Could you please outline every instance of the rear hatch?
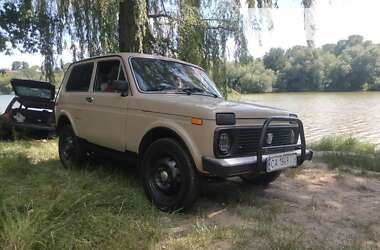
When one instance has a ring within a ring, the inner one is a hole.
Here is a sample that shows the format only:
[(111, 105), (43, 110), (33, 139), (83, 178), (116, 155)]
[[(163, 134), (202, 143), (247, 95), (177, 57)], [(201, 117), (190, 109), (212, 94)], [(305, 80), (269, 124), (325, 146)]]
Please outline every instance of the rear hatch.
[(20, 98), (39, 101), (46, 102), (50, 102), (54, 100), (55, 94), (55, 86), (48, 82), (36, 81), (32, 80), (12, 79), (11, 84), (16, 96), (20, 97)]
[(55, 88), (51, 83), (31, 80), (12, 79), (11, 84), (16, 97), (9, 107), (7, 111), (14, 125), (17, 127), (47, 130), (52, 130), (54, 126), (54, 116), (53, 112), (54, 108)]

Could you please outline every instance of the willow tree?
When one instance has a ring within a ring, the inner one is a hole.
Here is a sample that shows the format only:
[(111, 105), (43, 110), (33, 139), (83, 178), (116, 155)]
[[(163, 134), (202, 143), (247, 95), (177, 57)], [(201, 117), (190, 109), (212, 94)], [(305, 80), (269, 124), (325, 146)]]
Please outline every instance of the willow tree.
[[(40, 52), (44, 57), (43, 70), (48, 80), (54, 81), (53, 68), (61, 65), (60, 56), (65, 49), (71, 49), (74, 61), (85, 57), (120, 51), (154, 53), (180, 58), (203, 66), (211, 72), (218, 82), (223, 82), (223, 75), (226, 56), (227, 39), (234, 39), (236, 46), (235, 60), (239, 60), (248, 56), (247, 43), (243, 30), (240, 9), (242, 0), (85, 0), (3, 0), (0, 9), (0, 50), (9, 52), (13, 49), (17, 49), (27, 52)], [(247, 0), (248, 7), (259, 8), (267, 8), (278, 7), (277, 1), (267, 0)], [(313, 0), (303, 0), (304, 5), (311, 4)]]

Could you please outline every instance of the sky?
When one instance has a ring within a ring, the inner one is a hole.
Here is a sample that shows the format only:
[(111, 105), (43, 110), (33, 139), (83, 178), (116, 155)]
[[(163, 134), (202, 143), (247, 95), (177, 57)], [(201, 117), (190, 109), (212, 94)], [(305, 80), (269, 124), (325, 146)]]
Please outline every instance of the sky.
[[(380, 34), (379, 30), (380, 20), (380, 13), (379, 15), (380, 4), (380, 0), (316, 0), (316, 7), (311, 11), (316, 27), (314, 38), (316, 46), (320, 46), (327, 43), (336, 43), (338, 40), (345, 39), (350, 35), (355, 34), (363, 35), (366, 40), (371, 40), (376, 43), (380, 43)], [(286, 49), (296, 45), (306, 45), (306, 37), (311, 33), (305, 32), (304, 21), (304, 11), (300, 4), (301, 0), (278, 0), (279, 9), (267, 9), (261, 10), (261, 15), (258, 10), (250, 9), (242, 9), (242, 14), (244, 15), (247, 29), (245, 31), (248, 42), (248, 47), (251, 54), (255, 57), (262, 57), (271, 47), (279, 47)], [(15, 50), (11, 56), (7, 56), (3, 53), (0, 53), (0, 68), (10, 68), (13, 61), (25, 61), (32, 65), (41, 65), (43, 59), (40, 54), (24, 54)], [(258, 33), (253, 31), (251, 27), (252, 19), (256, 16), (261, 16), (264, 24), (268, 24), (265, 20), (271, 20), (274, 27), (270, 30), (264, 25), (262, 31)], [(71, 61), (70, 51), (66, 51), (62, 57), (65, 63)], [(234, 42), (230, 40), (228, 46), (232, 55)]]
[[(339, 40), (344, 39), (353, 34), (363, 35), (366, 40), (371, 40), (376, 43), (380, 43), (380, 34), (379, 30), (380, 20), (380, 13), (379, 15), (380, 4), (380, 0), (316, 0), (315, 9), (310, 11), (313, 15), (316, 28), (314, 36), (315, 45), (319, 47), (327, 43), (335, 43)], [(269, 9), (262, 11), (262, 16), (272, 16), (273, 28), (269, 30), (265, 28), (258, 34), (248, 30), (245, 31), (248, 41), (248, 47), (252, 55), (256, 57), (262, 57), (271, 47), (280, 47), (286, 49), (296, 45), (306, 45), (306, 38), (311, 33), (305, 32), (304, 19), (304, 9), (300, 7), (301, 0), (278, 0), (279, 9)], [(254, 15), (255, 10), (249, 10), (248, 14), (242, 13), (246, 16), (245, 20), (249, 20), (249, 14)], [(256, 9), (256, 17), (260, 14)]]

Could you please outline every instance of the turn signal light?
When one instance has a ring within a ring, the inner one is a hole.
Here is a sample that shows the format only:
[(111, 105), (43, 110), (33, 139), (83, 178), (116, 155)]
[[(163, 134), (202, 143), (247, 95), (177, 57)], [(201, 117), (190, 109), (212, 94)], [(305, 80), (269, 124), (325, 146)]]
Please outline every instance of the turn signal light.
[(194, 116), (191, 120), (191, 123), (194, 125), (201, 125), (199, 126), (203, 125), (203, 119), (199, 118), (194, 118)]

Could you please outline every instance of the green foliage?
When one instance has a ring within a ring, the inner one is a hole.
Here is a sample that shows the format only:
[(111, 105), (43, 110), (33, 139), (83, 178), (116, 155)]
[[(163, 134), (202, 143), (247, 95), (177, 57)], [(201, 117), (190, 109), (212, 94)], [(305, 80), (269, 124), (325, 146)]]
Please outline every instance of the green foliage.
[(263, 62), (260, 60), (254, 60), (246, 64), (227, 63), (227, 78), (230, 85), (233, 89), (240, 89), (242, 93), (251, 93), (272, 92), (272, 86), (275, 82), (276, 78), (274, 72), (269, 69), (265, 69)]
[[(85, 52), (92, 56), (102, 53), (114, 51), (118, 47), (117, 26), (117, 14), (120, 1), (89, 0), (71, 1), (52, 1), (40, 0), (36, 1), (26, 0), (20, 0), (16, 1), (3, 1), (0, 11), (0, 27), (2, 31), (0, 38), (0, 51), (5, 50), (9, 52), (12, 49), (18, 48), (22, 51), (33, 53), (40, 52), (45, 58), (42, 69), (45, 78), (54, 83), (54, 69), (58, 63), (54, 57), (57, 54), (61, 54), (64, 48), (70, 48), (73, 53), (73, 59), (84, 58)], [(11, 46), (6, 46), (5, 42), (9, 42)]]
[(274, 71), (277, 72), (281, 70), (283, 70), (286, 65), (286, 61), (285, 52), (283, 49), (279, 48), (271, 48), (269, 52), (264, 55), (263, 59), (265, 67)]
[[(3, 94), (9, 94), (13, 91), (10, 84), (10, 80), (13, 78), (23, 79), (36, 80), (44, 80), (44, 76), (42, 71), (41, 71), (40, 67), (36, 66), (32, 66), (32, 67), (25, 68), (15, 71), (4, 72), (3, 74), (0, 74), (0, 95)], [(53, 71), (55, 75), (54, 82), (51, 83), (57, 87), (59, 86), (63, 78), (64, 74), (64, 70), (59, 69), (61, 68), (57, 68)]]
[(321, 60), (320, 51), (317, 49), (307, 47), (299, 46), (295, 46), (287, 51), (286, 54), (287, 61), (284, 68), (279, 73), (279, 80), (276, 86), (281, 90), (296, 91), (316, 90), (320, 90), (323, 82), (323, 65)]
[(370, 86), (368, 86), (368, 90), (375, 91), (380, 91), (380, 78), (377, 78), (374, 83), (375, 84), (373, 84)]
[(341, 40), (334, 44), (327, 44), (319, 48), (300, 46), (295, 46), (289, 49), (285, 52), (281, 49), (271, 49), (263, 58), (266, 68), (274, 70), (278, 76), (275, 88), (281, 91), (346, 91), (371, 90), (378, 90), (380, 81), (380, 44), (374, 44), (369, 41), (365, 41), (363, 37), (358, 35), (352, 35), (346, 40)]
[[(40, 52), (45, 58), (42, 67), (42, 72), (45, 78), (52, 82), (57, 81), (54, 68), (59, 64), (55, 56), (62, 53), (63, 49), (68, 49), (72, 51), (74, 61), (85, 57), (119, 51), (128, 52), (135, 52), (154, 53), (172, 56), (203, 66), (216, 78), (223, 79), (222, 65), (226, 59), (226, 46), (228, 38), (234, 38), (239, 47), (246, 47), (244, 34), (241, 27), (239, 3), (234, 1), (219, 1), (215, 2), (194, 0), (176, 1), (135, 0), (128, 1), (110, 0), (72, 0), (66, 1), (56, 0), (52, 1), (40, 0), (36, 1), (26, 0), (5, 0), (0, 9), (0, 51), (18, 48), (23, 51), (32, 52)], [(216, 82), (223, 88), (224, 81)], [(20, 69), (19, 65), (15, 65), (15, 69)], [(269, 2), (264, 7), (273, 5)], [(242, 56), (246, 56), (246, 49)], [(6, 42), (11, 45), (6, 46)]]
[(181, 10), (183, 18), (181, 18), (179, 25), (179, 37), (178, 35), (179, 50), (178, 57), (185, 61), (192, 62), (193, 64), (205, 66), (205, 61), (204, 48), (205, 44), (203, 42), (207, 25), (204, 21), (201, 20), (199, 7), (186, 6)]

